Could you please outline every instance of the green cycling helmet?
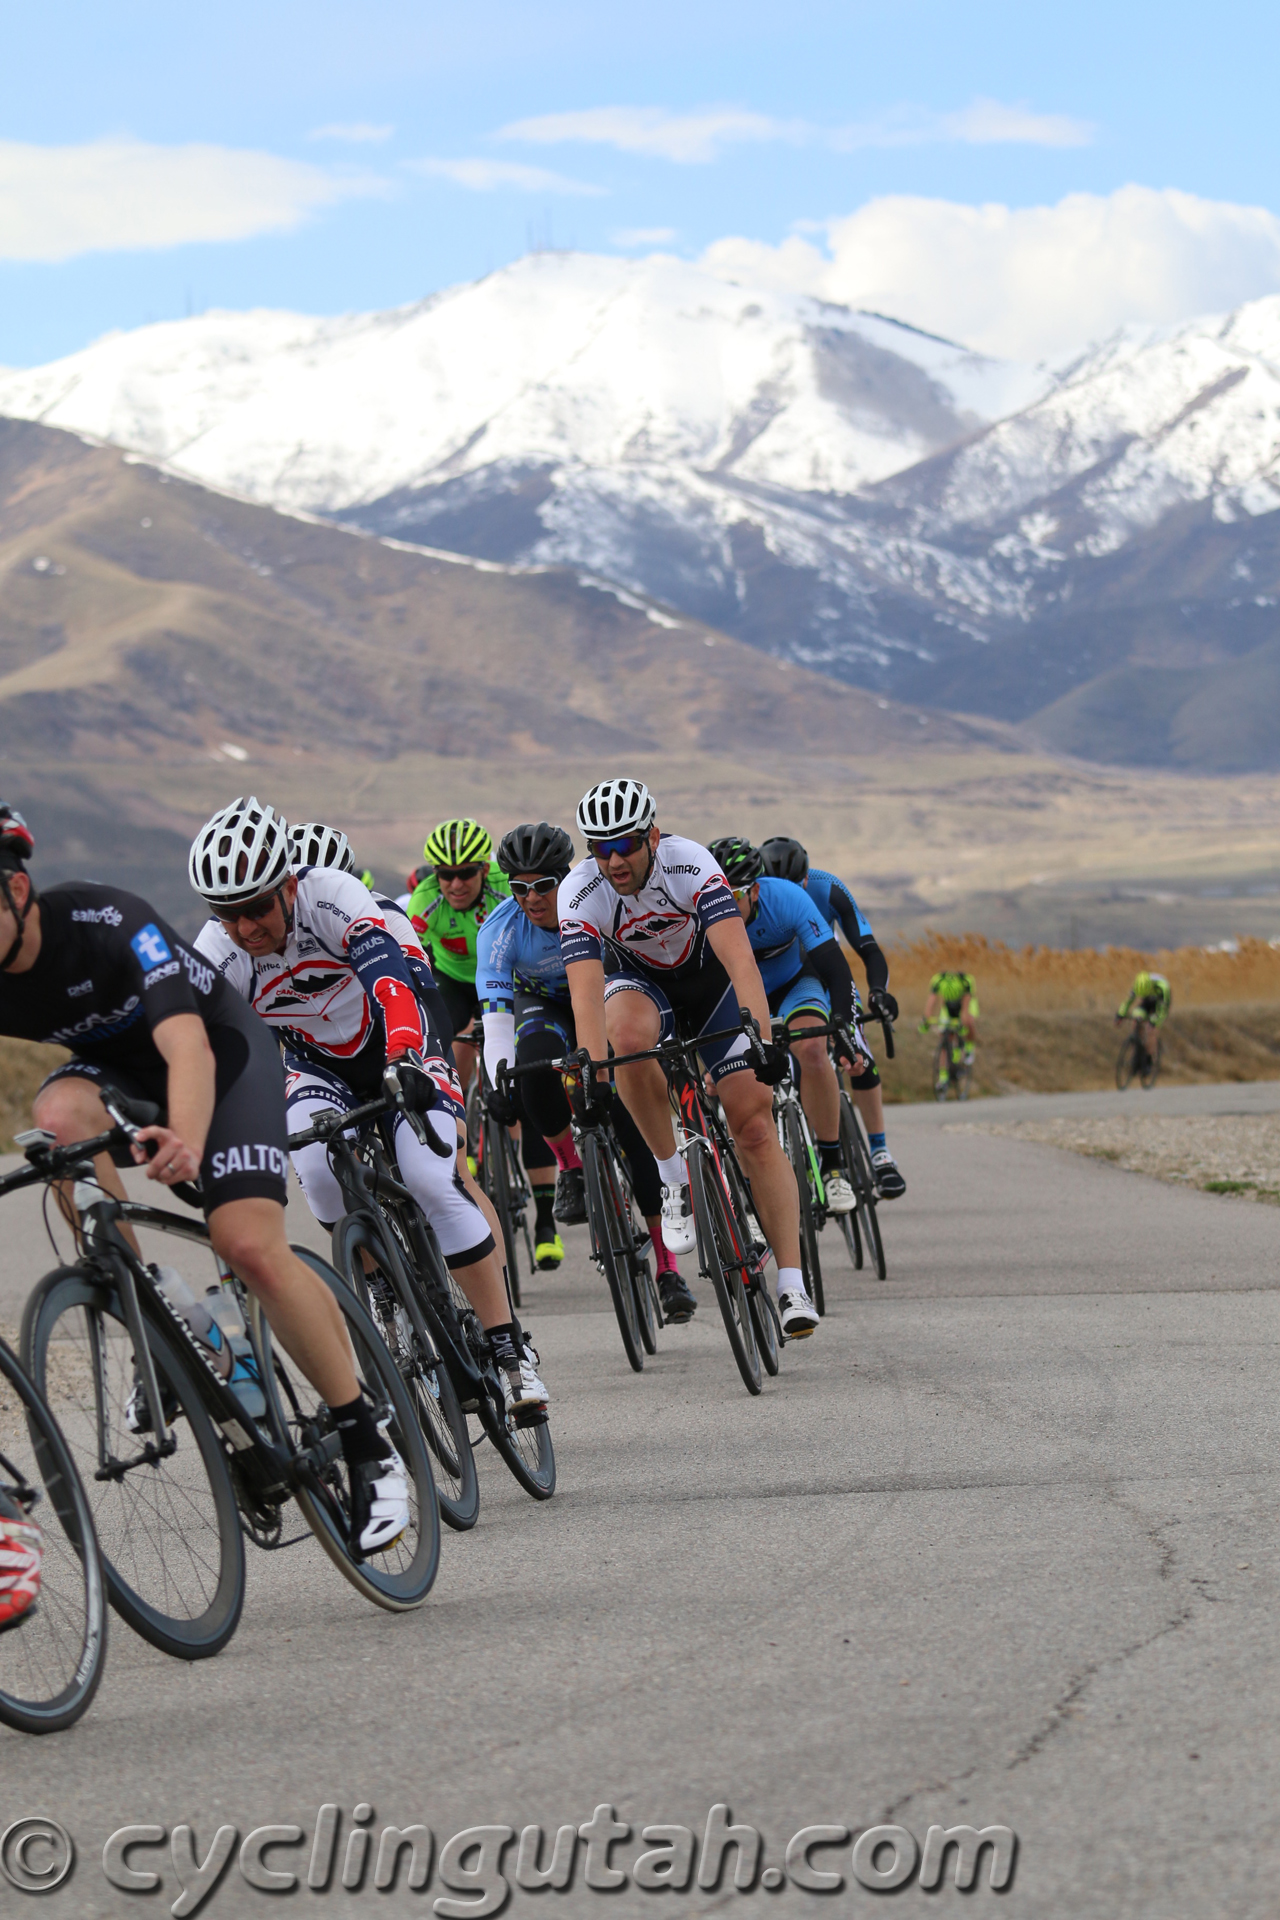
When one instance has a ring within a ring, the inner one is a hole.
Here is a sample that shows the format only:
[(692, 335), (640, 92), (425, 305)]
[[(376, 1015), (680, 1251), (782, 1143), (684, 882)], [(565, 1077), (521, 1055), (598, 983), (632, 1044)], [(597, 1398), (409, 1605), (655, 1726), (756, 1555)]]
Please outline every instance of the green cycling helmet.
[(474, 819), (464, 817), (445, 821), (436, 826), (427, 837), (424, 847), (425, 859), (434, 867), (452, 867), (492, 861), (494, 844), (488, 832)]
[(1142, 971), (1136, 977), (1134, 983), (1134, 992), (1139, 995), (1146, 995), (1154, 990), (1154, 982), (1150, 972)]
[(740, 836), (726, 836), (711, 843), (708, 849), (721, 867), (732, 888), (739, 890), (748, 887), (760, 878), (765, 868), (760, 850)]

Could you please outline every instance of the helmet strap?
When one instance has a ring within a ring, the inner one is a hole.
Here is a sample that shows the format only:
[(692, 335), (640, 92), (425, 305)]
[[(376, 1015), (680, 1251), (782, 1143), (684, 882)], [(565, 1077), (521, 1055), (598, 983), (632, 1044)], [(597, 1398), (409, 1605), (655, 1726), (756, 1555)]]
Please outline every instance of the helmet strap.
[(25, 939), (26, 923), (34, 895), (30, 892), (26, 903), (20, 910), (12, 897), (9, 882), (10, 874), (8, 868), (0, 868), (0, 894), (17, 924), (17, 933), (9, 948), (0, 960), (0, 973), (8, 971), (19, 955)]

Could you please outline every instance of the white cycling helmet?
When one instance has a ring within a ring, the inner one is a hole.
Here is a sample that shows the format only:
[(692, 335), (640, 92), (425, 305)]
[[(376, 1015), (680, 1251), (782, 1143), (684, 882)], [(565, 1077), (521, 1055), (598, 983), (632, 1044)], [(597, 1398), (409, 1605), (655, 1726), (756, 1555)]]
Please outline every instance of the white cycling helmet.
[(271, 808), (252, 796), (239, 798), (213, 816), (193, 841), (189, 859), (189, 883), (210, 906), (235, 906), (254, 900), (279, 886), (289, 874), (293, 864), (287, 822)]
[(348, 838), (342, 831), (319, 822), (311, 822), (289, 828), (292, 865), (296, 868), (306, 866), (337, 869), (353, 874), (356, 869)]
[(652, 825), (656, 816), (656, 807), (648, 788), (641, 782), (626, 777), (602, 782), (592, 787), (579, 803), (576, 812), (578, 830), (589, 839), (600, 839), (614, 834), (645, 830)]

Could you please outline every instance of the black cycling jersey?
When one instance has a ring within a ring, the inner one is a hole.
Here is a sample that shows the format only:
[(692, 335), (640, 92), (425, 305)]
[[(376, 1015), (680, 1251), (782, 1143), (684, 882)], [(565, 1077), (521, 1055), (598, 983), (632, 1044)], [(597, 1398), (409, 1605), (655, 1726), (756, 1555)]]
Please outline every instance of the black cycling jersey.
[(216, 1062), (215, 1112), (206, 1143), (201, 1179), (206, 1210), (235, 1198), (262, 1196), (284, 1200), (286, 1172), (283, 1073), (276, 1049), (262, 1022), (209, 964), (138, 896), (120, 889), (87, 882), (52, 887), (38, 896), (41, 943), (34, 965), (25, 972), (0, 974), (0, 1034), (68, 1047), (76, 1058), (49, 1078), (80, 1074), (154, 1101), (165, 1114), (168, 1068), (153, 1038), (153, 1030), (173, 1015), (194, 1012), (204, 1024)]

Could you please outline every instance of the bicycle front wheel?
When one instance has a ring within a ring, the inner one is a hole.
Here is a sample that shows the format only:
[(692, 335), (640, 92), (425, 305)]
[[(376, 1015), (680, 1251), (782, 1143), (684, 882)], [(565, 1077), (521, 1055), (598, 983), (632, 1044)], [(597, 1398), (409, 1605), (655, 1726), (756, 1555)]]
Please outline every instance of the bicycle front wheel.
[(429, 1455), (416, 1411), (394, 1361), (360, 1300), (329, 1265), (302, 1245), (291, 1249), (330, 1288), (344, 1317), (361, 1391), (372, 1404), (373, 1414), (404, 1462), (409, 1491), (409, 1524), (391, 1545), (365, 1558), (357, 1557), (350, 1538), (351, 1505), (349, 1472), (333, 1431), (331, 1412), (299, 1369), (273, 1344), (268, 1323), (256, 1298), (250, 1303), (255, 1335), (260, 1343), (269, 1411), (280, 1440), (307, 1459), (294, 1492), (298, 1505), (327, 1555), (348, 1581), (370, 1601), (388, 1611), (406, 1611), (421, 1605), (433, 1584), (440, 1558), (440, 1515)]
[(635, 1372), (644, 1369), (644, 1353), (633, 1273), (634, 1242), (628, 1207), (613, 1159), (596, 1131), (592, 1129), (584, 1131), (582, 1154), (588, 1212), (594, 1256), (607, 1281), (628, 1362)]
[(938, 1046), (935, 1057), (933, 1071), (934, 1098), (943, 1103), (947, 1098), (950, 1090), (952, 1075), (952, 1064), (949, 1044), (945, 1036)]
[(88, 1499), (68, 1447), (46, 1405), (6, 1345), (0, 1341), (0, 1494), (41, 1529), (42, 1545), (39, 1595), (18, 1622), (0, 1634), (0, 1720), (26, 1733), (58, 1732), (71, 1725), (85, 1712), (99, 1684), (107, 1646), (107, 1612), (105, 1580)]
[[(846, 1095), (841, 1100), (841, 1152), (856, 1197), (854, 1230), (860, 1255), (864, 1245), (879, 1280), (885, 1280), (887, 1273), (886, 1260), (879, 1228), (874, 1176), (868, 1151), (851, 1102)], [(862, 1259), (858, 1258), (854, 1265), (862, 1267)]]
[(1154, 1047), (1147, 1053), (1141, 1072), (1141, 1083), (1144, 1091), (1153, 1088), (1158, 1077), (1162, 1054), (1162, 1040), (1157, 1036)]
[(1130, 1034), (1123, 1042), (1116, 1062), (1116, 1085), (1118, 1090), (1127, 1090), (1137, 1070), (1139, 1061), (1139, 1050), (1136, 1035)]
[(489, 1118), (487, 1114), (483, 1117), (483, 1169), (485, 1186), (499, 1220), (512, 1303), (516, 1307), (521, 1306), (518, 1229), (516, 1215), (516, 1194), (518, 1190), (518, 1171), (513, 1165), (514, 1143), (508, 1129)]
[(815, 1203), (811, 1180), (811, 1169), (805, 1131), (793, 1106), (787, 1105), (784, 1117), (784, 1149), (794, 1171), (798, 1190), (801, 1266), (807, 1292), (820, 1316), (826, 1312), (819, 1253)]
[(734, 1358), (747, 1391), (758, 1395), (762, 1390), (761, 1364), (743, 1272), (750, 1255), (750, 1242), (742, 1246), (742, 1235), (732, 1216), (719, 1174), (707, 1151), (693, 1150), (687, 1156), (692, 1204), (697, 1235), (700, 1271), (714, 1286)]
[(78, 1266), (47, 1274), (29, 1298), (22, 1322), (22, 1356), (28, 1373), (57, 1419), (89, 1497), (112, 1604), (129, 1625), (163, 1652), (188, 1661), (210, 1657), (226, 1646), (239, 1621), (245, 1586), (244, 1546), (234, 1492), (220, 1436), (205, 1404), (194, 1358), (189, 1361), (175, 1334), (151, 1319), (141, 1287), (139, 1302), (174, 1450), (155, 1458), (150, 1431), (130, 1432), (125, 1408), (141, 1390), (132, 1340), (116, 1288)]

